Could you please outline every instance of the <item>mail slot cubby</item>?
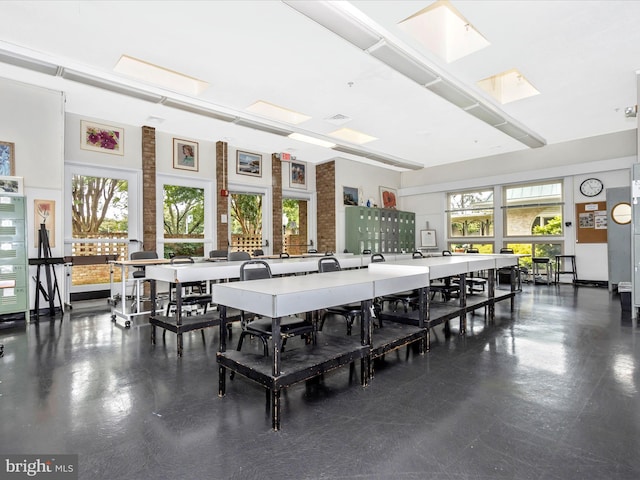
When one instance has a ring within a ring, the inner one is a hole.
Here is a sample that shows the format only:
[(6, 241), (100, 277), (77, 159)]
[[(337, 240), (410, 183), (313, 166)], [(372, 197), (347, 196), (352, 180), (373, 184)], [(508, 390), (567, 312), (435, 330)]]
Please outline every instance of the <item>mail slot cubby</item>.
[(9, 282), (13, 281), (16, 287), (23, 286), (27, 286), (27, 268), (23, 265), (0, 265), (0, 285), (4, 284), (5, 282)]
[(27, 287), (6, 288), (0, 288), (0, 314), (13, 313), (19, 311), (27, 310)]
[(0, 219), (25, 219), (24, 197), (20, 196), (11, 196), (5, 195), (0, 197)]
[(0, 242), (0, 265), (10, 265), (21, 264), (26, 263), (26, 255), (25, 246), (24, 242)]
[(0, 219), (0, 242), (4, 241), (8, 241), (25, 242), (25, 225), (23, 219)]

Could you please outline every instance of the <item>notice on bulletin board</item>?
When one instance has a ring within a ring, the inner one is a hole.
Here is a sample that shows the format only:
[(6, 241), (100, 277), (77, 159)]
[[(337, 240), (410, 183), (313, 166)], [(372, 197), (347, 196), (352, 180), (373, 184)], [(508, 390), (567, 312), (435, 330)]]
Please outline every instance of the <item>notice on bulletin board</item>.
[(576, 214), (577, 234), (576, 238), (578, 243), (607, 243), (607, 221), (606, 202), (590, 202), (588, 203), (576, 204)]

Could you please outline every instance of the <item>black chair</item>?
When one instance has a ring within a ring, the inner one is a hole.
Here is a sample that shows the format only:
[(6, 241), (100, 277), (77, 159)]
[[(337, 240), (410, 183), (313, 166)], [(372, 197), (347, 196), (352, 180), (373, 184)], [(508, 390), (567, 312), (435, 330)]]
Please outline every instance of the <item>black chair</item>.
[[(241, 316), (242, 331), (237, 346), (237, 351), (241, 350), (244, 339), (246, 335), (257, 337), (262, 341), (264, 355), (268, 356), (268, 341), (272, 336), (272, 319), (265, 317), (257, 317), (250, 313), (242, 311)], [(311, 340), (314, 332), (314, 327), (312, 322), (306, 319), (291, 316), (281, 318), (280, 323), (281, 335), (283, 339), (283, 351), (287, 337), (298, 336), (307, 336), (307, 340)], [(268, 263), (263, 260), (250, 260), (243, 263), (240, 268), (240, 281), (245, 281), (272, 278), (271, 270)], [(250, 316), (255, 316), (251, 321), (246, 320)]]
[(372, 253), (373, 252), (369, 249), (364, 249), (362, 252), (363, 255), (371, 255)]
[(451, 256), (452, 254), (453, 253), (449, 250), (443, 250), (442, 252), (442, 256)]
[(222, 260), (226, 260), (228, 257), (228, 251), (225, 249), (218, 249), (214, 250), (209, 251), (209, 258), (213, 259)]
[[(132, 274), (134, 281), (132, 296), (132, 300), (131, 311), (138, 312), (140, 303), (143, 299), (142, 294), (142, 284), (149, 281), (146, 278), (146, 270), (145, 266), (134, 266), (134, 270)], [(133, 252), (129, 255), (131, 260), (142, 260), (159, 259), (156, 251), (139, 251), (137, 252)]]
[[(203, 314), (206, 313), (209, 305), (212, 301), (212, 296), (206, 293), (206, 282), (184, 282), (179, 284), (174, 283), (170, 283), (170, 298), (167, 304), (166, 315), (169, 316), (171, 312), (177, 310), (177, 298), (178, 292), (171, 296), (172, 290), (180, 288), (182, 314), (183, 312), (188, 316), (192, 315), (194, 307), (201, 310)], [(195, 263), (192, 257), (186, 256), (174, 256), (171, 260), (171, 265), (182, 264), (190, 264)]]
[(257, 249), (253, 251), (253, 256), (255, 257), (264, 256), (265, 254), (263, 250), (261, 249)]
[[(322, 331), (326, 317), (332, 315), (342, 316), (345, 319), (347, 327), (347, 335), (351, 335), (352, 330), (352, 326), (356, 318), (361, 318), (362, 314), (361, 303), (355, 303), (326, 308), (321, 318), (318, 330)], [(318, 271), (321, 273), (342, 270), (339, 261), (334, 257), (326, 256), (319, 259), (318, 264)]]
[(385, 262), (385, 258), (383, 254), (379, 253), (376, 253), (371, 255), (371, 263), (384, 262)]
[(289, 253), (285, 252), (281, 252), (279, 255), (279, 258), (290, 258), (290, 257)]
[[(431, 295), (430, 299), (433, 300), (436, 294), (440, 293), (444, 302), (448, 301), (455, 295), (459, 296), (460, 289), (458, 283), (454, 283), (451, 281), (458, 278), (456, 277), (446, 277), (441, 280), (430, 281), (430, 287)], [(442, 250), (442, 256), (452, 256), (452, 252), (449, 250)]]
[(475, 248), (467, 248), (465, 251), (465, 253), (470, 253), (475, 254), (479, 253), (479, 249)]
[(307, 252), (307, 253), (314, 254), (318, 253), (318, 250), (316, 249), (309, 249)]
[(238, 251), (236, 252), (229, 252), (227, 257), (229, 261), (244, 261), (251, 260), (251, 255), (247, 252), (242, 251)]
[[(419, 298), (420, 292), (416, 288), (415, 290), (407, 291), (382, 297), (382, 302), (387, 302), (394, 305), (392, 310), (396, 312), (398, 303), (402, 303), (405, 314), (409, 311), (409, 306), (413, 309), (419, 308)], [(420, 259), (424, 258), (423, 254), (419, 250), (412, 253), (412, 259)]]

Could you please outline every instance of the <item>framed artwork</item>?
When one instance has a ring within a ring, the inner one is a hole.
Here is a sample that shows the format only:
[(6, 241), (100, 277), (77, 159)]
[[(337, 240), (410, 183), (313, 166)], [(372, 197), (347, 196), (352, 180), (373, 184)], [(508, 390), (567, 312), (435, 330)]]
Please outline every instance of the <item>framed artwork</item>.
[(357, 206), (358, 204), (359, 193), (357, 188), (343, 186), (343, 201), (344, 205)]
[(259, 154), (241, 151), (237, 151), (236, 173), (240, 174), (261, 177), (262, 175), (262, 156)]
[(11, 176), (15, 175), (15, 162), (14, 158), (15, 154), (15, 147), (14, 143), (0, 141), (0, 176)]
[(80, 147), (85, 150), (95, 151), (105, 153), (120, 155), (124, 155), (124, 129), (120, 128), (81, 120), (81, 130)]
[(420, 230), (421, 243), (421, 247), (432, 248), (437, 248), (436, 234), (435, 230)]
[(0, 193), (7, 194), (23, 195), (24, 190), (23, 181), (23, 177), (7, 176), (0, 176)]
[(192, 141), (174, 138), (173, 141), (173, 168), (178, 169), (193, 171), (197, 172), (199, 170), (198, 147), (198, 143)]
[(290, 188), (297, 188), (306, 189), (306, 172), (307, 166), (305, 162), (290, 161)]
[(55, 200), (34, 200), (34, 228), (35, 232), (34, 239), (34, 247), (38, 247), (39, 236), (39, 232), (42, 224), (44, 224), (48, 233), (49, 243), (49, 247), (55, 247)]
[(397, 194), (396, 190), (388, 187), (379, 186), (380, 193), (380, 197), (382, 208), (393, 209), (397, 209)]

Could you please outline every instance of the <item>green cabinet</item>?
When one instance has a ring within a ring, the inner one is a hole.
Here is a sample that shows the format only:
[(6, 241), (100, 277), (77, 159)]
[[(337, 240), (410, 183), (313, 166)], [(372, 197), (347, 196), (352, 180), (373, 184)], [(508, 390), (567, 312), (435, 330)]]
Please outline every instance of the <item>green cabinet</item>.
[(415, 213), (395, 210), (358, 206), (346, 206), (345, 211), (345, 248), (352, 253), (360, 253), (365, 250), (369, 250), (373, 253), (392, 253), (413, 252), (415, 248)]
[(26, 230), (25, 197), (20, 196), (0, 195), (0, 315), (23, 313), (27, 320), (29, 307), (28, 296), (28, 260), (26, 244), (27, 238)]

